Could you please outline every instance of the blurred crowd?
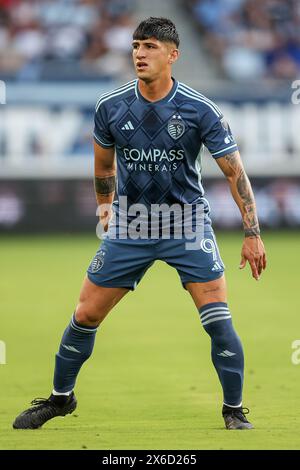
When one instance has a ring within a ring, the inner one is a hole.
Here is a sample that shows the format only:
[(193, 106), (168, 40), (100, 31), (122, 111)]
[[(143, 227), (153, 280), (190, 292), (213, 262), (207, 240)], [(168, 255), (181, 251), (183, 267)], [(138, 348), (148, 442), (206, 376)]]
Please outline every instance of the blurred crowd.
[(82, 79), (100, 76), (112, 78), (119, 76), (126, 77), (130, 72), (130, 57), (132, 32), (133, 28), (132, 17), (135, 5), (135, 0), (0, 0), (0, 76), (6, 78), (26, 79), (77, 78)]
[(221, 68), (225, 76), (236, 80), (269, 77), (288, 79), (296, 77), (300, 71), (300, 0), (185, 0), (183, 5), (188, 5), (203, 35), (205, 47)]

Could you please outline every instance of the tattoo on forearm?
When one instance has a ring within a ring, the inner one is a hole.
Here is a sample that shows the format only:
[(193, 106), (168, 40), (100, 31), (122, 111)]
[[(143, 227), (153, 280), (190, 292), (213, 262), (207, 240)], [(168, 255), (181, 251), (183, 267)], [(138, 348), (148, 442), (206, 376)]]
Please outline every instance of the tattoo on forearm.
[(245, 214), (243, 219), (245, 236), (248, 237), (252, 236), (256, 236), (260, 234), (260, 232), (258, 220), (256, 212), (255, 204), (254, 202), (248, 206), (245, 206)]
[(246, 206), (251, 205), (254, 203), (253, 195), (251, 189), (250, 183), (247, 176), (244, 171), (243, 172), (242, 170), (237, 179), (237, 190), (241, 198)]
[(233, 153), (226, 155), (225, 158), (229, 165), (236, 175), (235, 181), (237, 194), (238, 194), (243, 210), (243, 223), (245, 235), (247, 237), (254, 236), (258, 236), (260, 232), (256, 209), (255, 201), (250, 182), (241, 163), (239, 158), (237, 158), (237, 152), (233, 152)]
[(104, 195), (108, 195), (114, 192), (115, 190), (115, 182), (116, 176), (100, 177), (95, 176), (94, 181), (95, 190), (97, 194)]

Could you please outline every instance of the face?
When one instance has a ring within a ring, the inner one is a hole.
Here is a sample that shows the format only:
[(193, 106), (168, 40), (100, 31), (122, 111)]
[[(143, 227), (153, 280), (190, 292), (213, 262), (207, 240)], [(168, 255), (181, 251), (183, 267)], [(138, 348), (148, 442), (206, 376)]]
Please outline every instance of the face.
[(173, 43), (162, 42), (154, 38), (150, 38), (145, 40), (134, 40), (132, 44), (133, 48), (133, 61), (138, 78), (145, 81), (152, 81), (158, 78), (165, 73), (169, 73), (172, 65), (178, 59), (178, 51)]

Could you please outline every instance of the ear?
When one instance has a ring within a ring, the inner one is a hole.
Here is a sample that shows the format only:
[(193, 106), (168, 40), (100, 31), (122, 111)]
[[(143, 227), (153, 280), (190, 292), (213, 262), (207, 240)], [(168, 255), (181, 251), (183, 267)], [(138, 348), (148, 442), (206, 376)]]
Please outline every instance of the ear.
[(178, 49), (172, 49), (169, 54), (169, 59), (168, 61), (170, 65), (171, 65), (177, 61), (179, 57), (179, 53), (180, 54)]

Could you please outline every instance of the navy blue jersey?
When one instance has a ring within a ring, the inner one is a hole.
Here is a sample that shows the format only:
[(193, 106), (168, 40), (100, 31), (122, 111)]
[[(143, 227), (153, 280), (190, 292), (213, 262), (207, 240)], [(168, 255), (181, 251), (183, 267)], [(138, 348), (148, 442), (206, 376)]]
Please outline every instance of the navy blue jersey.
[(167, 96), (157, 102), (150, 102), (141, 95), (138, 88), (138, 80), (136, 79), (111, 92), (102, 95), (96, 105), (94, 139), (103, 148), (116, 147), (117, 163), (117, 196), (128, 196), (128, 205), (140, 203), (149, 207), (153, 204), (205, 204), (204, 191), (201, 181), (201, 150), (205, 145), (215, 159), (237, 150), (237, 145), (232, 135), (230, 128), (218, 107), (206, 97), (184, 84), (174, 80), (173, 88)]

